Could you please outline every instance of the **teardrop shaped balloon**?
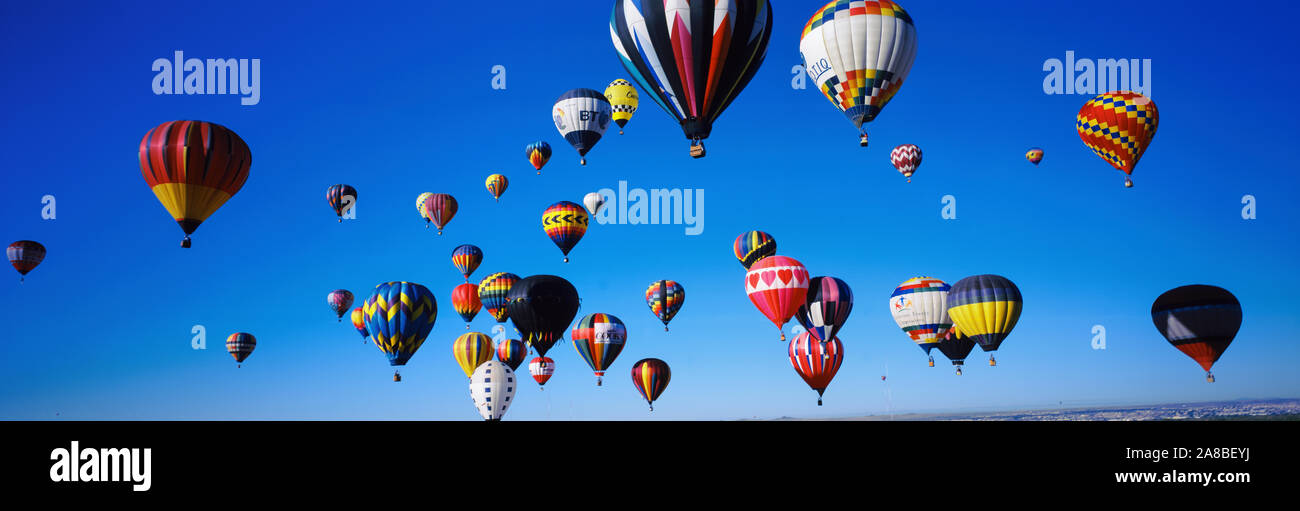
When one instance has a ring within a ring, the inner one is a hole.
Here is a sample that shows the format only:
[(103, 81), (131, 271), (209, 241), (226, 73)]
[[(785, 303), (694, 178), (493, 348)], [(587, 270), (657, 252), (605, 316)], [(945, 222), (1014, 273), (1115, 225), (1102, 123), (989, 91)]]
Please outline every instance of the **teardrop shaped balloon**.
[(959, 327), (953, 326), (945, 333), (943, 338), (937, 344), (938, 349), (951, 361), (952, 365), (956, 367), (956, 375), (963, 375), (962, 368), (964, 364), (964, 360), (974, 348), (977, 345), (975, 341), (961, 333)]
[(582, 206), (568, 201), (560, 201), (548, 207), (543, 213), (543, 227), (546, 234), (561, 250), (564, 255), (564, 262), (568, 263), (568, 254), (577, 243), (581, 240), (587, 229), (589, 220), (589, 216)]
[(8, 259), (11, 264), (20, 274), (20, 282), (25, 280), (25, 275), (38, 266), (43, 260), (46, 254), (46, 250), (44, 246), (36, 241), (26, 240), (22, 240), (11, 243), (8, 247), (6, 251)]
[(513, 370), (505, 365), (494, 360), (490, 360), (477, 368), (470, 376), (470, 394), (481, 416), (487, 421), (500, 421), (511, 404), (516, 390), (517, 384)]
[[(745, 286), (747, 294), (756, 307), (781, 331), (784, 325), (797, 311), (799, 307), (805, 303), (809, 282), (808, 272), (802, 263), (792, 258), (783, 256), (770, 256), (759, 261), (750, 267), (745, 279)], [(785, 340), (784, 332), (781, 332), (781, 341)]]
[(226, 339), (226, 345), (228, 352), (237, 362), (237, 367), (242, 367), (242, 362), (254, 351), (256, 344), (256, 338), (251, 334), (241, 332), (232, 334)]
[(337, 214), (340, 224), (345, 212), (355, 207), (357, 196), (357, 191), (352, 186), (344, 184), (331, 185), (327, 190), (326, 197), (331, 209)]
[(422, 205), (422, 211), (424, 215), (438, 230), (438, 235), (442, 235), (442, 230), (445, 226), (454, 216), (458, 210), (458, 204), (455, 198), (448, 194), (436, 193), (428, 197)]
[(845, 281), (834, 277), (815, 277), (809, 280), (809, 285), (804, 304), (800, 306), (794, 317), (812, 336), (815, 341), (822, 342), (834, 338), (847, 321), (853, 306), (853, 293)]
[(1197, 362), (1206, 372), (1208, 382), (1215, 382), (1211, 370), (1214, 363), (1219, 359), (1238, 333), (1242, 319), (1242, 311), (1240, 303), (1232, 293), (1220, 287), (1207, 285), (1188, 285), (1169, 290), (1158, 297), (1152, 305), (1151, 314), (1156, 327), (1169, 343)]
[(498, 323), (504, 323), (509, 317), (508, 306), (508, 294), (515, 283), (520, 280), (520, 276), (510, 273), (500, 272), (489, 275), (479, 282), (478, 293), (481, 304)]
[(836, 374), (842, 363), (844, 350), (842, 343), (838, 338), (833, 338), (827, 342), (819, 342), (812, 338), (808, 332), (802, 332), (789, 343), (788, 355), (794, 369), (812, 389), (818, 392), (818, 406), (822, 406), (822, 395)]
[(555, 370), (554, 361), (548, 357), (541, 356), (533, 358), (530, 362), (529, 370), (535, 381), (544, 389), (544, 385), (552, 376)]
[(555, 126), (560, 133), (580, 155), (580, 164), (586, 165), (585, 156), (601, 138), (606, 130), (612, 117), (612, 109), (609, 101), (600, 92), (585, 88), (578, 88), (566, 92), (557, 99), (553, 107), (552, 116)]
[(479, 247), (469, 244), (464, 244), (453, 249), (452, 256), (452, 263), (463, 275), (467, 283), (469, 277), (479, 266), (483, 259), (483, 252)]
[(748, 231), (739, 235), (736, 239), (733, 246), (734, 254), (741, 264), (748, 270), (756, 262), (766, 257), (776, 254), (777, 247), (776, 240), (770, 234), (760, 231)]
[(330, 292), (327, 296), (327, 302), (329, 306), (337, 315), (340, 321), (344, 314), (348, 312), (353, 302), (354, 298), (353, 294), (349, 291), (344, 289), (338, 289)]
[(465, 320), (467, 329), (470, 328), (470, 324), (481, 308), (481, 302), (478, 296), (478, 285), (470, 283), (463, 283), (454, 288), (452, 296), (453, 309)]
[(497, 360), (507, 365), (513, 370), (517, 370), (526, 358), (528, 354), (528, 350), (527, 346), (522, 340), (516, 339), (508, 339), (498, 343), (496, 350), (496, 356)]
[(426, 229), (428, 227), (430, 220), (425, 213), (425, 202), (434, 195), (432, 192), (424, 192), (417, 197), (416, 206), (417, 211), (420, 215), (420, 217), (426, 221)]
[(365, 325), (363, 307), (356, 307), (351, 312), (351, 320), (354, 327), (363, 338), (364, 341), (369, 335)]
[(1126, 174), (1125, 187), (1132, 187), (1131, 175), (1135, 167), (1154, 137), (1158, 126), (1159, 114), (1155, 103), (1144, 95), (1129, 91), (1116, 91), (1099, 95), (1088, 101), (1081, 109), (1076, 119), (1076, 128), (1083, 143), (1115, 168)]
[(583, 201), (585, 206), (591, 215), (595, 215), (602, 209), (606, 202), (604, 196), (598, 192), (592, 192), (585, 195)]
[(514, 284), (508, 294), (508, 303), (509, 315), (517, 328), (523, 335), (526, 343), (535, 350), (538, 355), (544, 356), (555, 343), (561, 340), (573, 321), (579, 306), (579, 297), (576, 289), (566, 280), (560, 277), (549, 275), (535, 275), (523, 279)]
[(526, 158), (535, 168), (540, 176), (540, 171), (544, 165), (548, 162), (552, 154), (551, 146), (546, 141), (536, 141), (529, 144), (525, 148)]
[(667, 363), (657, 358), (645, 358), (635, 363), (631, 372), (632, 380), (638, 391), (648, 404), (651, 412), (653, 410), (653, 404), (662, 394), (666, 388), (671, 378), (671, 371)]
[(638, 106), (638, 93), (631, 83), (622, 79), (617, 79), (610, 83), (603, 93), (611, 105), (613, 121), (620, 127), (619, 134), (623, 135), (623, 129), (636, 111)]
[(948, 313), (954, 324), (965, 334), (977, 342), (983, 351), (990, 352), (990, 366), (997, 364), (991, 352), (996, 351), (1018, 322), (1022, 308), (1022, 299), (1018, 287), (1007, 278), (996, 275), (978, 275), (962, 279), (953, 285), (947, 299)]
[(944, 337), (946, 333), (952, 326), (952, 321), (948, 314), (948, 302), (951, 286), (939, 279), (928, 277), (917, 277), (905, 281), (896, 288), (889, 299), (890, 312), (895, 322), (930, 358), (930, 366), (933, 367), (933, 358), (930, 353)]
[[(378, 285), (363, 306), (366, 326), (375, 345), (388, 357), (391, 366), (403, 366), (424, 342), (434, 326), (437, 314), (437, 304), (433, 293), (418, 283), (395, 281)], [(400, 377), (395, 372), (395, 381), (400, 381)]]
[(486, 179), (485, 186), (490, 193), (499, 203), (499, 198), (506, 190), (508, 186), (508, 180), (503, 174), (492, 174)]
[(1027, 160), (1037, 166), (1044, 157), (1044, 151), (1039, 148), (1032, 148), (1027, 151), (1025, 157)]
[(910, 184), (910, 178), (922, 162), (922, 153), (919, 147), (913, 144), (904, 144), (896, 147), (891, 151), (890, 160), (893, 165), (907, 180)]
[(651, 283), (646, 290), (645, 299), (651, 311), (664, 325), (664, 330), (668, 332), (668, 325), (684, 304), (684, 288), (677, 282), (670, 280), (659, 280)]
[(872, 121), (895, 96), (908, 76), (917, 52), (917, 32), (912, 18), (898, 3), (890, 1), (850, 1), (832, 0), (816, 11), (803, 28), (799, 47), (805, 71), (825, 97), (860, 130), (859, 144), (864, 148), (869, 144), (864, 124)]
[(494, 353), (491, 338), (485, 334), (478, 332), (468, 332), (460, 336), (454, 341), (452, 349), (454, 358), (467, 377), (471, 377), (480, 365), (492, 360)]
[(583, 317), (575, 325), (571, 333), (573, 344), (580, 357), (589, 365), (597, 379), (597, 386), (601, 386), (601, 379), (622, 350), (627, 340), (627, 328), (620, 319), (612, 315), (603, 313), (594, 313)]
[(610, 31), (614, 46), (625, 68), (638, 86), (679, 123), (686, 138), (692, 141), (691, 156), (698, 158), (705, 155), (702, 140), (708, 138), (714, 122), (752, 79), (764, 60), (772, 29), (772, 12), (769, 0), (730, 0), (717, 2), (641, 1), (615, 0), (610, 22)]
[(197, 227), (241, 189), (248, 177), (251, 164), (251, 150), (237, 134), (222, 125), (200, 121), (170, 121), (155, 127), (144, 136), (139, 147), (139, 160), (143, 178), (159, 200), (186, 234), (181, 247), (190, 247), (190, 236)]

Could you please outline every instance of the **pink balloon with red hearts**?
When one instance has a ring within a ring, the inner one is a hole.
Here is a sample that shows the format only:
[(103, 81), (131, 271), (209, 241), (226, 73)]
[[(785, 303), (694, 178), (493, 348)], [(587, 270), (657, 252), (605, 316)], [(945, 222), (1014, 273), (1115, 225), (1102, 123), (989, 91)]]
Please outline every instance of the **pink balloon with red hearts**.
[[(805, 301), (809, 283), (809, 275), (805, 265), (790, 257), (773, 255), (760, 260), (752, 265), (746, 275), (745, 282), (747, 294), (758, 310), (762, 313), (780, 330), (793, 316)], [(783, 331), (780, 339), (785, 340)]]

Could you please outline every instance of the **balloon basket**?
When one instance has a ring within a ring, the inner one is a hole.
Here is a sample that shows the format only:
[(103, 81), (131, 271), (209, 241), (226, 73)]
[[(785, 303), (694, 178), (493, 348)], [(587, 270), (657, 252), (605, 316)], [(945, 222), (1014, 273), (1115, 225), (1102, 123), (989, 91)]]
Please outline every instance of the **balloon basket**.
[(863, 133), (860, 137), (859, 142), (860, 147), (868, 147), (868, 135)]
[(989, 364), (989, 366), (993, 367), (997, 365), (996, 360), (992, 357), (994, 356), (990, 355)]
[(697, 141), (691, 145), (689, 153), (690, 153), (691, 157), (698, 159), (704, 157), (706, 154), (706, 150), (702, 142)]
[(1133, 186), (1131, 179), (1127, 178), (1126, 178), (1124, 187), (1128, 188), (1132, 188)]
[(585, 166), (586, 164), (586, 162), (585, 157), (580, 159), (580, 165)]
[(569, 258), (566, 256), (563, 260), (564, 263), (568, 263), (569, 262)]
[(1207, 376), (1206, 379), (1207, 383), (1213, 383), (1215, 382), (1215, 378), (1212, 374), (1212, 373), (1207, 372)]
[(182, 240), (181, 244), (181, 248), (190, 248), (191, 246), (191, 242), (190, 238), (187, 236)]
[(933, 357), (930, 357), (928, 363), (930, 368), (931, 367), (935, 367)]
[(393, 381), (396, 382), (401, 382), (402, 380), (401, 375), (397, 372), (395, 372), (393, 376)]

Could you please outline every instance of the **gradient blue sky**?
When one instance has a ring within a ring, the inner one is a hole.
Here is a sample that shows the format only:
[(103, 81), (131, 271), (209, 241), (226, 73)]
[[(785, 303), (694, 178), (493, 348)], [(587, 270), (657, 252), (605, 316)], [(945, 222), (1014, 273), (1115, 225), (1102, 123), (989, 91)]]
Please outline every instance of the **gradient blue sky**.
[[(1213, 2), (1147, 2), (1114, 9), (1040, 2), (905, 2), (919, 30), (919, 55), (903, 90), (870, 127), (872, 147), (858, 148), (853, 127), (815, 90), (790, 88), (801, 26), (823, 2), (778, 0), (767, 61), (715, 126), (706, 159), (692, 160), (676, 123), (646, 97), (624, 136), (608, 133), (582, 167), (553, 126), (548, 109), (562, 92), (627, 77), (608, 38), (609, 2), (418, 3), (230, 2), (200, 7), (173, 3), (5, 3), (0, 6), (0, 94), (9, 99), (0, 130), (5, 155), (2, 241), (38, 239), (50, 253), (24, 284), (0, 285), (7, 334), (0, 350), (0, 417), (26, 419), (316, 418), (479, 419), (449, 346), (466, 328), (449, 303), (452, 288), (463, 280), (448, 258), (453, 246), (474, 242), (487, 254), (473, 281), (495, 271), (563, 275), (579, 289), (584, 313), (607, 312), (624, 319), (629, 341), (601, 388), (567, 340), (552, 350), (558, 371), (542, 393), (527, 376), (506, 419), (696, 419), (845, 416), (887, 412), (884, 373), (897, 411), (941, 411), (1298, 396), (1296, 286), (1295, 80), (1291, 3), (1229, 12)], [(738, 232), (764, 229), (813, 273), (847, 280), (858, 300), (841, 335), (847, 355), (821, 406), (792, 368), (771, 324), (749, 303), (730, 244)], [(1000, 273), (1016, 282), (1025, 297), (1024, 314), (990, 369), (978, 348), (960, 378), (937, 352), (935, 369), (895, 325), (886, 307), (894, 286), (918, 274), (954, 281), (976, 273)], [(177, 118), (226, 124), (248, 142), (255, 157), (243, 190), (197, 230), (192, 250), (178, 248), (182, 234), (140, 177), (136, 148), (147, 129)], [(1087, 96), (1043, 94), (1043, 62), (1070, 51), (1082, 58), (1150, 58), (1162, 124), (1134, 176), (1135, 188), (1081, 144), (1072, 124)], [(566, 264), (539, 224), (543, 208), (622, 181), (632, 187), (704, 189), (705, 232), (686, 237), (683, 226), (593, 225)], [(441, 307), (437, 326), (394, 385), (385, 357), (327, 310), (325, 293), (343, 287), (362, 298), (389, 279), (420, 282), (434, 291)], [(1243, 327), (1207, 385), (1197, 364), (1166, 343), (1150, 322), (1149, 304), (1166, 289), (1195, 282), (1232, 290), (1244, 307)], [(241, 107), (236, 96), (155, 96), (150, 64), (178, 50), (193, 58), (261, 58), (261, 104)], [(667, 360), (674, 378), (651, 415), (628, 379), (631, 364), (644, 356)], [(686, 304), (666, 335), (643, 301), (645, 285), (659, 278), (677, 279), (687, 290)], [(441, 238), (423, 227), (412, 202), (423, 191), (452, 193), (462, 207)], [(359, 189), (358, 219), (338, 224), (323, 197), (327, 186), (341, 181)], [(925, 160), (910, 185), (887, 162), (889, 149), (903, 142), (922, 146)], [(224, 337), (235, 331), (253, 332), (260, 344), (241, 370), (224, 351)], [(556, 153), (539, 178), (521, 155), (526, 142), (548, 139)], [(493, 171), (510, 177), (510, 190), (495, 204), (482, 184)], [(191, 326), (206, 326), (208, 350), (191, 350)], [(941, 196), (957, 197), (957, 220), (940, 219)], [(57, 220), (41, 219), (41, 196), (57, 197)], [(1258, 199), (1258, 220), (1241, 219), (1241, 197)], [(1091, 327), (1107, 328), (1107, 350), (1091, 350)], [(507, 90), (490, 88), (492, 66), (507, 68)], [(1032, 145), (1047, 151), (1037, 168), (1022, 159)], [(494, 321), (484, 311), (473, 324), (487, 333)]]

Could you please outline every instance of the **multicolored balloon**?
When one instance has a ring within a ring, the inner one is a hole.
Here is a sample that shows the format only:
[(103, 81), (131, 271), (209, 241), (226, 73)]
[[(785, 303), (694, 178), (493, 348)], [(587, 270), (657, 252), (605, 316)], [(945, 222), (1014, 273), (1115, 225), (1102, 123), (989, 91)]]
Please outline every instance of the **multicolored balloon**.
[(363, 307), (356, 307), (351, 312), (351, 320), (354, 327), (363, 338), (363, 343), (369, 335), (369, 333), (365, 326)]
[(907, 180), (910, 184), (910, 178), (921, 163), (922, 159), (922, 153), (919, 147), (913, 144), (904, 144), (896, 147), (891, 151), (890, 160), (893, 165)]
[(517, 328), (524, 336), (524, 340), (540, 356), (544, 356), (555, 343), (561, 339), (574, 319), (579, 306), (579, 297), (576, 289), (566, 280), (560, 277), (549, 275), (535, 275), (523, 279), (514, 284), (507, 295), (509, 314)]
[(607, 128), (612, 116), (612, 107), (603, 94), (592, 89), (578, 88), (566, 92), (557, 99), (553, 107), (552, 115), (556, 128), (579, 154), (581, 166), (586, 164), (585, 156), (602, 137)]
[(603, 376), (624, 347), (627, 337), (627, 330), (624, 324), (615, 316), (603, 313), (595, 313), (582, 317), (574, 327), (571, 333), (571, 339), (578, 354), (591, 368), (597, 378), (597, 386), (601, 386)]
[(1125, 173), (1125, 187), (1132, 187), (1131, 175), (1135, 167), (1154, 137), (1158, 126), (1159, 114), (1155, 103), (1144, 95), (1129, 91), (1117, 91), (1099, 95), (1088, 101), (1081, 109), (1076, 119), (1076, 128), (1084, 144), (1115, 168)]
[(803, 264), (793, 258), (773, 255), (765, 258), (752, 265), (745, 279), (746, 293), (754, 304), (781, 332), (781, 341), (786, 340), (782, 328), (805, 302), (809, 283), (808, 273)]
[(552, 154), (551, 146), (546, 141), (536, 141), (529, 144), (525, 148), (526, 158), (535, 168), (540, 176), (540, 171), (544, 165), (548, 162)]
[(891, 314), (899, 327), (925, 352), (929, 359), (929, 366), (934, 368), (934, 361), (930, 351), (938, 345), (952, 325), (952, 321), (948, 314), (948, 298), (951, 286), (939, 279), (928, 277), (917, 277), (908, 280), (899, 285), (890, 296), (889, 303)]
[(800, 51), (805, 70), (826, 98), (860, 130), (860, 147), (868, 146), (868, 138), (864, 124), (872, 121), (894, 97), (910, 72), (917, 50), (917, 33), (912, 18), (895, 1), (848, 1), (832, 0), (819, 9), (807, 22), (800, 37)]
[(442, 230), (447, 223), (451, 221), (458, 209), (458, 204), (455, 198), (448, 194), (436, 193), (428, 197), (422, 204), (422, 215), (438, 229), (438, 235), (442, 235)]
[(585, 206), (591, 215), (596, 215), (605, 204), (605, 199), (603, 195), (597, 192), (592, 192), (585, 195), (583, 201)]
[(959, 327), (953, 326), (945, 333), (943, 338), (937, 344), (938, 349), (948, 358), (956, 368), (956, 375), (963, 375), (962, 367), (966, 358), (976, 345), (975, 341), (961, 333)]
[(1158, 297), (1152, 305), (1151, 314), (1156, 327), (1169, 343), (1194, 360), (1206, 371), (1206, 381), (1213, 383), (1215, 379), (1211, 372), (1212, 365), (1219, 359), (1238, 333), (1242, 319), (1242, 311), (1240, 303), (1232, 293), (1220, 287), (1207, 285), (1188, 285), (1169, 290)]
[(1009, 279), (996, 275), (978, 275), (962, 279), (953, 285), (948, 296), (948, 313), (954, 323), (961, 331), (979, 344), (982, 350), (990, 353), (989, 366), (997, 365), (992, 353), (996, 351), (1018, 322), (1022, 308), (1022, 299), (1019, 289)]
[(642, 397), (647, 401), (650, 411), (653, 411), (653, 402), (659, 398), (666, 388), (671, 378), (671, 370), (665, 362), (656, 358), (647, 358), (637, 361), (634, 365), (631, 372), (633, 382)]
[(8, 247), (6, 251), (8, 259), (11, 264), (20, 274), (20, 282), (25, 281), (25, 275), (38, 266), (43, 260), (46, 254), (46, 250), (44, 246), (36, 241), (26, 240), (22, 240), (11, 243)]
[[(434, 295), (425, 286), (409, 282), (393, 281), (378, 285), (363, 306), (366, 327), (377, 347), (388, 357), (391, 366), (403, 366), (424, 342), (434, 326), (437, 314), (437, 304)], [(394, 372), (394, 381), (401, 381), (399, 372)]]
[(144, 136), (139, 147), (139, 160), (143, 178), (159, 200), (180, 226), (186, 235), (181, 244), (183, 248), (190, 248), (190, 236), (198, 226), (240, 190), (248, 178), (251, 164), (251, 152), (246, 144), (236, 133), (221, 125), (200, 121), (170, 121), (155, 127)]
[(417, 211), (426, 222), (426, 229), (428, 227), (430, 220), (425, 213), (425, 202), (434, 195), (432, 192), (423, 192), (417, 198), (416, 205)]
[(349, 291), (344, 289), (338, 289), (330, 292), (327, 296), (327, 302), (330, 308), (337, 314), (339, 323), (341, 319), (349, 310), (353, 302), (354, 298), (353, 294)]
[(503, 323), (509, 318), (508, 303), (508, 295), (513, 285), (519, 281), (520, 277), (512, 273), (498, 272), (489, 275), (479, 282), (478, 293), (481, 304), (498, 323)]
[(568, 201), (560, 201), (548, 207), (543, 214), (543, 227), (547, 235), (561, 250), (564, 255), (564, 262), (569, 262), (568, 255), (574, 246), (581, 240), (587, 229), (589, 220), (589, 216), (582, 206)]
[(500, 421), (509, 408), (517, 386), (513, 370), (505, 365), (494, 360), (489, 360), (476, 368), (470, 376), (470, 394), (481, 416), (487, 421)]
[(809, 280), (809, 285), (804, 304), (800, 306), (794, 317), (812, 336), (815, 341), (822, 342), (834, 338), (847, 321), (853, 307), (853, 293), (845, 281), (834, 277), (815, 277)]
[(646, 290), (645, 297), (647, 304), (656, 318), (663, 322), (665, 331), (669, 330), (668, 325), (684, 304), (684, 288), (677, 282), (670, 280), (659, 280), (651, 283)]
[(330, 206), (336, 213), (341, 224), (344, 212), (354, 207), (357, 199), (357, 191), (352, 186), (344, 184), (337, 184), (329, 187), (326, 194), (327, 200)]
[(452, 256), (452, 263), (463, 275), (468, 283), (468, 278), (479, 266), (483, 259), (483, 252), (479, 247), (469, 244), (464, 244), (453, 249)]
[(541, 356), (533, 358), (530, 362), (529, 367), (530, 374), (533, 376), (534, 380), (538, 382), (540, 387), (544, 390), (544, 385), (551, 377), (555, 371), (554, 361), (548, 357)]
[(251, 334), (239, 332), (230, 335), (226, 341), (226, 345), (228, 352), (237, 362), (237, 368), (242, 367), (242, 362), (254, 351), (256, 344), (256, 338)]
[(1037, 166), (1044, 156), (1044, 151), (1040, 148), (1032, 148), (1026, 152), (1025, 157), (1027, 160)]
[(503, 174), (490, 174), (486, 180), (485, 185), (487, 189), (498, 203), (500, 197), (506, 190), (508, 186), (508, 180)]
[(822, 395), (836, 374), (842, 363), (844, 350), (842, 343), (838, 338), (833, 338), (828, 342), (818, 342), (807, 332), (802, 332), (789, 343), (788, 354), (793, 367), (796, 371), (812, 389), (818, 392), (818, 406), (822, 406)]
[(466, 321), (466, 329), (470, 329), (470, 324), (481, 308), (482, 304), (478, 296), (478, 285), (470, 283), (463, 283), (454, 288), (452, 296), (452, 301), (454, 309)]
[(760, 231), (747, 231), (736, 238), (733, 249), (736, 257), (747, 270), (756, 262), (766, 257), (775, 255), (777, 247), (776, 240), (770, 234)]
[(496, 354), (497, 360), (507, 365), (513, 370), (517, 370), (528, 355), (527, 345), (521, 340), (515, 339), (507, 339), (497, 345), (496, 350)]
[(620, 129), (618, 134), (623, 135), (623, 129), (638, 108), (638, 93), (631, 83), (622, 79), (617, 79), (609, 84), (603, 93), (612, 106), (613, 119)]
[(468, 332), (458, 337), (453, 344), (453, 356), (467, 377), (471, 377), (478, 366), (492, 359), (494, 352), (491, 338), (487, 335), (479, 332)]
[(772, 31), (772, 12), (769, 0), (735, 0), (723, 2), (638, 2), (617, 0), (610, 21), (610, 31), (614, 46), (626, 70), (643, 91), (647, 91), (660, 107), (679, 122), (687, 139), (692, 141), (691, 156), (698, 158), (705, 155), (702, 140), (709, 136), (714, 122), (754, 76), (763, 62)]

